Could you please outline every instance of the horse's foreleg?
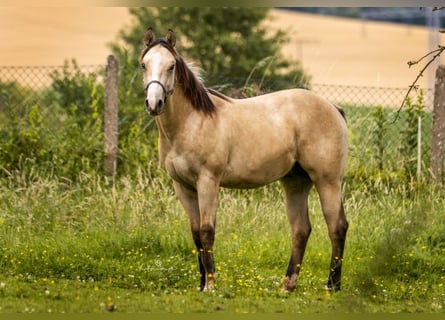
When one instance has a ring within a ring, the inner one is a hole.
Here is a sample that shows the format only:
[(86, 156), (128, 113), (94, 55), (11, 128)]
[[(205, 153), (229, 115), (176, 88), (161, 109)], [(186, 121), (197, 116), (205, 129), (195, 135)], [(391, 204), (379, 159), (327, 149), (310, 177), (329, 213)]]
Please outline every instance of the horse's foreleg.
[(203, 263), (203, 259), (202, 255), (203, 247), (201, 243), (199, 233), (200, 235), (199, 228), (195, 229), (192, 229), (192, 233), (195, 245), (198, 251), (198, 259), (200, 274), (200, 281), (199, 290), (203, 292), (205, 285), (206, 281), (204, 264)]
[(348, 223), (344, 211), (343, 204), (341, 198), (341, 183), (338, 181), (337, 183), (320, 185), (317, 189), (319, 193), (322, 208), (328, 227), (328, 231), (332, 246), (332, 252), (330, 266), (330, 270), (326, 289), (334, 291), (340, 290), (341, 286), (341, 280), (342, 264)]
[(215, 283), (215, 266), (213, 252), (213, 247), (215, 239), (216, 213), (218, 201), (219, 182), (213, 177), (203, 175), (198, 179), (197, 183), (200, 217), (200, 240), (203, 247), (200, 254), (205, 271), (205, 284), (204, 291), (213, 291)]
[(191, 228), (193, 240), (197, 249), (198, 253), (198, 260), (200, 272), (200, 282), (199, 289), (200, 291), (204, 290), (206, 279), (205, 274), (205, 270), (204, 265), (202, 261), (202, 254), (203, 246), (201, 242), (200, 233), (200, 218), (199, 209), (198, 196), (196, 191), (188, 188), (174, 181), (174, 186), (175, 192), (177, 196), (184, 208), (189, 217), (190, 221)]
[(311, 232), (311, 227), (308, 212), (308, 197), (312, 184), (310, 180), (305, 177), (294, 177), (283, 178), (281, 182), (285, 190), (286, 198), (286, 209), (289, 222), (291, 227), (292, 247), (292, 252), (283, 285), (283, 291), (286, 292), (293, 291), (296, 286), (304, 255), (308, 239)]

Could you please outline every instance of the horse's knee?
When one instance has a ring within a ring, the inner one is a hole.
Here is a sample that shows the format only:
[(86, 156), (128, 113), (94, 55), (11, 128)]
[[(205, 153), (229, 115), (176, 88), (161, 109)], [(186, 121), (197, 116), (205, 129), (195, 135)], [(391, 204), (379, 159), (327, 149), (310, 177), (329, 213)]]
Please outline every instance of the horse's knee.
[(215, 236), (215, 230), (214, 226), (210, 225), (211, 224), (207, 224), (200, 227), (200, 239), (202, 244), (204, 248), (208, 248), (212, 247), (214, 242)]
[(349, 227), (349, 224), (347, 220), (345, 219), (340, 219), (336, 224), (330, 231), (331, 238), (334, 240), (344, 240), (346, 237), (347, 231)]
[(201, 238), (200, 234), (200, 230), (199, 229), (193, 230), (192, 228), (192, 237), (195, 245), (198, 249), (202, 248)]

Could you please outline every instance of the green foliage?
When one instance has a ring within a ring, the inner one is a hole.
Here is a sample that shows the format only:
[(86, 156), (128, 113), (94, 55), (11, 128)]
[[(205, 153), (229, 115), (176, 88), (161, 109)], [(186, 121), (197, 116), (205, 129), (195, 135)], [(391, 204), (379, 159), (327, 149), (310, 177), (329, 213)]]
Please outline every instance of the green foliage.
[(42, 145), (44, 144), (42, 134), (43, 125), (42, 124), (43, 120), (37, 105), (32, 105), (25, 113), (25, 118), (14, 117), (11, 119), (7, 119), (6, 126), (2, 128), (1, 133), (2, 139), (0, 158), (1, 163), (3, 163), (6, 169), (13, 169), (27, 159), (31, 159), (37, 162), (45, 158), (47, 152)]
[(424, 95), (423, 90), (420, 90), (415, 103), (409, 96), (406, 100), (405, 123), (401, 131), (401, 138), (404, 144), (401, 144), (400, 151), (404, 173), (408, 180), (414, 180), (416, 176), (417, 160), (418, 136), (418, 120), (422, 121), (425, 116)]
[(350, 133), (350, 151), (348, 167), (347, 183), (353, 188), (357, 187), (366, 192), (387, 192), (391, 189), (396, 189), (408, 196), (417, 188), (421, 186), (422, 182), (427, 183), (427, 179), (417, 179), (418, 141), (418, 119), (420, 115), (422, 121), (421, 148), (421, 166), (420, 177), (429, 177), (428, 168), (430, 150), (432, 118), (431, 113), (425, 111), (423, 100), (423, 94), (419, 94), (416, 104), (408, 101), (406, 107), (399, 114), (397, 110), (391, 108), (346, 106), (345, 109), (348, 116), (348, 125)]
[(84, 120), (82, 115), (87, 115), (95, 113), (97, 118), (97, 105), (103, 106), (103, 100), (104, 92), (103, 87), (98, 85), (97, 78), (101, 76), (102, 71), (95, 70), (95, 72), (87, 73), (82, 70), (74, 59), (70, 61), (65, 61), (61, 71), (56, 70), (50, 74), (52, 82), (49, 92), (47, 92), (47, 101), (54, 105), (69, 109), (74, 109), (70, 111), (79, 114), (78, 120), (80, 121)]
[(5, 123), (14, 117), (25, 117), (28, 111), (29, 105), (34, 104), (33, 97), (35, 97), (35, 93), (33, 90), (21, 85), (16, 82), (10, 81), (12, 82), (0, 82), (0, 119), (2, 123)]
[(385, 146), (386, 126), (386, 119), (385, 115), (384, 108), (378, 105), (372, 115), (374, 119), (375, 123), (375, 128), (373, 131), (374, 137), (375, 157), (377, 161), (379, 170), (382, 171), (384, 166), (384, 152), (386, 145)]
[(136, 171), (141, 170), (150, 172), (159, 165), (157, 146), (157, 133), (154, 129), (154, 118), (150, 117), (138, 106), (131, 108), (125, 108), (127, 113), (119, 125), (119, 172), (125, 175), (128, 174), (133, 175)]
[(103, 88), (97, 81), (98, 72), (87, 73), (83, 72), (76, 62), (72, 60), (71, 65), (67, 61), (61, 71), (56, 71), (51, 74), (52, 84), (47, 88), (39, 90), (33, 90), (14, 82), (0, 84), (3, 103), (0, 115), (2, 121), (0, 125), (0, 134), (2, 138), (0, 142), (0, 167), (7, 169), (0, 172), (0, 176), (7, 176), (15, 170), (31, 172), (36, 170), (46, 175), (52, 175), (63, 176), (70, 179), (77, 177), (81, 172), (100, 171), (102, 166), (102, 152), (103, 139), (102, 128), (104, 92)]
[(0, 163), (2, 167), (9, 170), (15, 168), (27, 158), (35, 158), (40, 159), (45, 156), (46, 151), (42, 149), (42, 116), (40, 112), (39, 107), (33, 99), (35, 93), (31, 90), (22, 86), (15, 82), (0, 83)]

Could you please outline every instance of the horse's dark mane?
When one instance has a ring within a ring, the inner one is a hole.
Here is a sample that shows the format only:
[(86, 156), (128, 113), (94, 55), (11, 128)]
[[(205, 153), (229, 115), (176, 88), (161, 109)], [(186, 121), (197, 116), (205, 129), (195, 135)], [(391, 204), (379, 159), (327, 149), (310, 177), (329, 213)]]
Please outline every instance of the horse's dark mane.
[(176, 51), (165, 39), (159, 38), (154, 41), (142, 51), (141, 60), (149, 50), (155, 46), (160, 45), (169, 50), (176, 60), (176, 80), (178, 84), (182, 86), (185, 97), (189, 99), (194, 109), (202, 112), (207, 115), (213, 115), (216, 111), (216, 107), (209, 95), (210, 94), (230, 102), (230, 98), (215, 90), (206, 88), (200, 80), (190, 69), (183, 59), (178, 55)]

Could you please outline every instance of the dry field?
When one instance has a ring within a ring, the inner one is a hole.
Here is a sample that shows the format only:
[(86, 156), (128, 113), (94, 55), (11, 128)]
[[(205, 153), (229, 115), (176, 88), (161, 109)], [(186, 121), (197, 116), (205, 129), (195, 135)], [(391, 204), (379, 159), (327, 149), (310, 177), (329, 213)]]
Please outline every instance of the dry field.
[[(422, 27), (380, 22), (365, 22), (361, 20), (330, 17), (275, 10), (271, 13), (274, 20), (270, 23), (273, 28), (280, 27), (291, 34), (291, 39), (284, 49), (284, 53), (291, 57), (295, 57), (302, 61), (303, 67), (313, 76), (314, 83), (386, 87), (407, 87), (417, 74), (419, 68), (408, 69), (407, 62), (422, 57), (428, 50), (428, 32), (426, 28)], [(421, 84), (425, 88), (427, 76)], [(444, 39), (442, 35), (442, 45)]]
[[(360, 20), (321, 16), (274, 9), (271, 13), (271, 19), (268, 23), (271, 29), (280, 28), (289, 31), (290, 39), (284, 50), (284, 55), (301, 60), (304, 68), (312, 77), (313, 83), (389, 87), (407, 87), (417, 74), (419, 68), (408, 69), (407, 61), (422, 57), (428, 50), (428, 31), (422, 27), (373, 22), (364, 22)], [(119, 29), (132, 22), (127, 8), (119, 7), (32, 8), (28, 10), (16, 7), (2, 7), (0, 13), (0, 66), (61, 65), (65, 59), (76, 58), (80, 65), (104, 64), (109, 53), (106, 43), (114, 40)], [(420, 82), (423, 87), (427, 86), (428, 75)], [(180, 32), (180, 25), (171, 27)]]

